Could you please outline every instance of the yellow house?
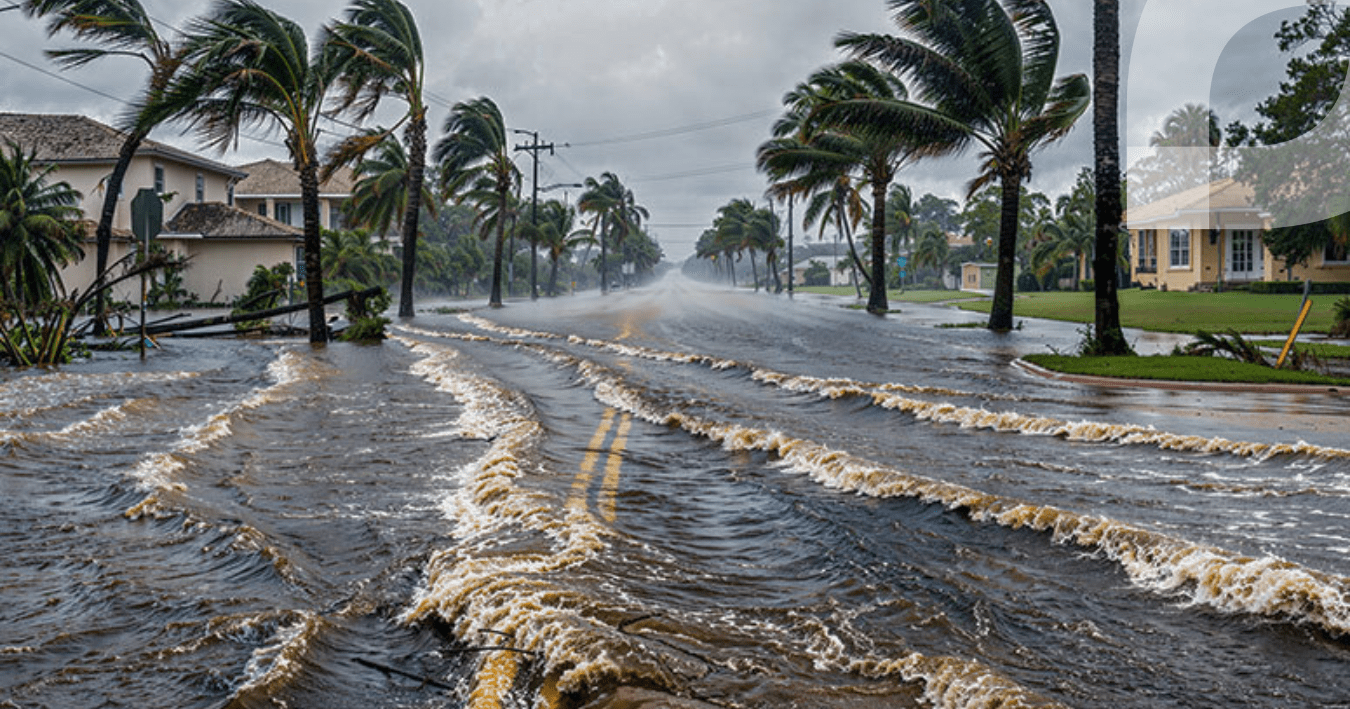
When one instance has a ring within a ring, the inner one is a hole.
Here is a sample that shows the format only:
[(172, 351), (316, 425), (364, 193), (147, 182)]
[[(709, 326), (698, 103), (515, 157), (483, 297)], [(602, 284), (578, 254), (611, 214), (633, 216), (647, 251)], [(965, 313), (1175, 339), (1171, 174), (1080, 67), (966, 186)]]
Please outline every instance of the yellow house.
[(156, 240), (170, 253), (190, 259), (183, 273), (183, 287), (203, 299), (213, 302), (227, 302), (246, 292), (246, 283), (257, 265), (270, 267), (280, 263), (292, 263), (297, 274), (303, 273), (303, 230), (218, 201), (185, 205), (166, 225)]
[[(1233, 179), (1224, 179), (1187, 190), (1132, 210), (1126, 215), (1132, 253), (1131, 283), (1163, 290), (1209, 290), (1219, 285), (1284, 280), (1289, 277), (1284, 261), (1272, 255), (1264, 246), (1262, 234), (1271, 226), (1271, 216), (1255, 204), (1253, 188)], [(1321, 282), (1350, 281), (1350, 262), (1343, 247), (1329, 246), (1325, 251), (1310, 257), (1308, 266), (1293, 265), (1292, 279)]]

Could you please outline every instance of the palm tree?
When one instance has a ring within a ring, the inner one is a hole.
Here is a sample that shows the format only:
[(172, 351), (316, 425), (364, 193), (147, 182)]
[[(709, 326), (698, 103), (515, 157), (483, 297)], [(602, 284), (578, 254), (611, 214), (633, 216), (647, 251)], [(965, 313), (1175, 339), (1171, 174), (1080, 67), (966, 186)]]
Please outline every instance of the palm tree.
[(950, 245), (945, 234), (939, 229), (930, 229), (918, 238), (912, 257), (911, 267), (916, 270), (922, 267), (930, 267), (937, 271), (940, 279), (945, 274), (950, 256)]
[(549, 200), (541, 206), (541, 218), (538, 235), (540, 244), (544, 246), (551, 263), (551, 269), (546, 290), (551, 297), (557, 297), (557, 279), (560, 261), (580, 244), (594, 242), (590, 231), (574, 229), (576, 210), (572, 207), (556, 200)]
[(836, 246), (841, 235), (846, 239), (851, 259), (849, 264), (853, 269), (853, 280), (858, 297), (861, 298), (860, 272), (870, 285), (870, 277), (855, 249), (851, 233), (868, 217), (870, 209), (851, 177), (840, 173), (828, 187), (815, 192), (807, 203), (802, 222), (808, 228), (819, 219), (820, 225), (818, 238), (822, 238), (826, 226), (832, 219), (836, 227)]
[(327, 281), (335, 283), (343, 281), (358, 289), (376, 285), (383, 286), (391, 282), (400, 273), (394, 257), (383, 251), (373, 241), (369, 232), (357, 230), (326, 231), (323, 236), (322, 259), (324, 266), (324, 276)]
[(837, 182), (839, 176), (856, 173), (860, 181), (871, 187), (871, 272), (867, 277), (870, 289), (867, 311), (882, 315), (889, 310), (885, 285), (886, 253), (886, 201), (892, 180), (903, 165), (921, 156), (942, 152), (955, 137), (941, 132), (910, 132), (908, 121), (893, 123), (881, 131), (831, 120), (826, 108), (837, 102), (859, 100), (894, 102), (908, 100), (908, 93), (897, 77), (863, 61), (848, 61), (816, 71), (801, 88), (784, 99), (800, 103), (788, 119), (778, 125), (781, 131), (807, 122), (806, 140), (794, 141), (790, 138), (761, 148), (759, 165), (779, 177), (789, 176), (797, 178), (804, 189), (821, 189)]
[(483, 225), (495, 225), (496, 235), (489, 306), (502, 307), (502, 262), (512, 187), (520, 182), (521, 174), (511, 159), (504, 120), (496, 104), (487, 96), (455, 104), (444, 126), (445, 135), (435, 147), (434, 158), (441, 167), (442, 187), (460, 203), (471, 197), (485, 199), (490, 194), (495, 206), (495, 215), (484, 218)]
[[(357, 177), (347, 209), (352, 225), (370, 228), (383, 239), (396, 221), (405, 217), (409, 182), (407, 155), (402, 144), (387, 130), (377, 128), (369, 134), (382, 136), (381, 140), (368, 152), (358, 158), (354, 171)], [(430, 191), (424, 183), (420, 200), (433, 218), (437, 215), (436, 203)]]
[(828, 120), (883, 133), (898, 125), (919, 132), (934, 131), (951, 138), (949, 148), (961, 148), (973, 142), (982, 146), (982, 173), (969, 184), (969, 195), (997, 179), (1003, 188), (998, 251), (998, 270), (989, 328), (1001, 332), (1013, 327), (1013, 292), (1021, 183), (1031, 176), (1031, 152), (1066, 135), (1090, 103), (1090, 86), (1082, 73), (1055, 79), (1061, 37), (1047, 0), (889, 0), (896, 21), (905, 36), (845, 33), (835, 43), (858, 59), (867, 59), (907, 77), (910, 89), (919, 101), (862, 98), (836, 102)]
[(594, 230), (601, 247), (600, 263), (601, 293), (608, 293), (608, 248), (611, 244), (616, 248), (621, 245), (627, 235), (640, 229), (641, 222), (650, 215), (645, 207), (637, 204), (633, 193), (613, 172), (604, 172), (599, 179), (588, 177), (584, 180), (585, 190), (578, 200), (578, 211), (594, 215)]
[(1103, 355), (1122, 355), (1132, 352), (1121, 327), (1118, 294), (1117, 270), (1107, 261), (1118, 249), (1122, 227), (1121, 172), (1119, 150), (1118, 106), (1119, 68), (1119, 0), (1094, 0), (1093, 111), (1094, 143), (1095, 217), (1094, 306), (1095, 313), (1094, 352)]
[[(335, 49), (343, 68), (338, 81), (344, 90), (342, 104), (344, 108), (355, 106), (359, 117), (365, 118), (372, 114), (385, 96), (395, 94), (407, 103), (408, 109), (401, 122), (406, 121), (404, 136), (407, 146), (406, 188), (402, 216), (402, 275), (400, 291), (399, 318), (414, 316), (413, 286), (415, 281), (416, 256), (426, 159), (427, 107), (423, 99), (425, 63), (420, 33), (412, 12), (400, 0), (355, 0), (347, 10), (347, 21), (329, 27), (329, 42)], [(346, 151), (362, 153), (374, 144), (373, 137), (364, 139), (347, 140)], [(397, 131), (397, 123), (388, 133)]]
[(34, 305), (63, 290), (58, 268), (83, 257), (79, 244), (83, 229), (77, 221), (82, 213), (78, 205), (81, 195), (64, 182), (48, 183), (48, 179), (56, 169), (56, 165), (38, 166), (34, 164), (35, 152), (25, 154), (20, 146), (7, 140), (8, 153), (0, 153), (0, 289), (0, 296), (11, 303)]
[(1093, 221), (1089, 216), (1079, 212), (1066, 211), (1058, 221), (1050, 221), (1040, 230), (1045, 240), (1035, 246), (1032, 251), (1032, 261), (1042, 276), (1068, 255), (1072, 255), (1075, 263), (1075, 279), (1074, 290), (1079, 290), (1082, 282), (1086, 277), (1086, 265), (1096, 238)]
[(329, 339), (324, 315), (319, 202), (319, 159), (317, 145), (322, 105), (336, 74), (332, 54), (324, 44), (314, 47), (312, 56), (304, 30), (294, 22), (250, 0), (218, 0), (207, 17), (192, 21), (186, 30), (184, 66), (165, 91), (146, 111), (151, 119), (183, 118), (210, 143), (221, 150), (235, 143), (243, 126), (257, 126), (281, 129), (300, 180), (304, 231), (304, 279), (306, 283), (311, 343), (321, 343)]
[[(77, 38), (102, 46), (48, 51), (48, 55), (66, 68), (76, 68), (107, 57), (120, 56), (133, 57), (144, 62), (150, 71), (145, 94), (151, 96), (165, 89), (183, 62), (180, 50), (159, 34), (152, 19), (138, 0), (24, 0), (22, 7), (27, 16), (48, 18), (47, 31), (49, 37), (68, 30)], [(96, 288), (103, 283), (108, 264), (113, 222), (125, 175), (134, 155), (155, 124), (136, 114), (137, 106), (133, 106), (132, 118), (125, 121), (123, 142), (112, 171), (103, 184), (104, 198), (95, 232), (96, 250)], [(104, 334), (105, 291), (100, 289), (96, 294), (95, 334)]]

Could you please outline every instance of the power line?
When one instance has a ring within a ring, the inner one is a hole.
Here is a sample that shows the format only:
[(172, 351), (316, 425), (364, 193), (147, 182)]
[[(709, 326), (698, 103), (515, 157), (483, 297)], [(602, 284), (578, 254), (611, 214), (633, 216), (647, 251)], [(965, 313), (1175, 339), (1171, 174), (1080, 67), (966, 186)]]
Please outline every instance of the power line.
[(631, 182), (650, 182), (674, 180), (705, 176), (724, 173), (755, 169), (754, 165), (736, 164), (696, 169), (682, 172), (633, 178)]
[(612, 138), (578, 142), (572, 142), (571, 147), (587, 147), (640, 141), (666, 137), (716, 128), (766, 117), (776, 113), (781, 109), (768, 109), (750, 113), (665, 129), (656, 130)]

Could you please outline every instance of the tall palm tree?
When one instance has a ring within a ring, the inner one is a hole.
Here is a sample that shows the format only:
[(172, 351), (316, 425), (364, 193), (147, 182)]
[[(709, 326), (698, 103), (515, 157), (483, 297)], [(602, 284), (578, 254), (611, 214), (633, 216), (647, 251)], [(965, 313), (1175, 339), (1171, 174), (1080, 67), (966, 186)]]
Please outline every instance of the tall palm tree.
[(496, 231), (489, 302), (490, 307), (502, 307), (502, 262), (512, 187), (521, 181), (521, 173), (512, 161), (504, 119), (497, 105), (487, 96), (455, 104), (444, 125), (444, 136), (435, 147), (434, 158), (441, 168), (442, 187), (460, 203), (473, 195), (484, 196), (485, 191), (491, 193), (497, 214), (484, 224), (492, 223)]
[[(412, 317), (414, 313), (413, 286), (415, 281), (416, 257), (427, 145), (427, 107), (424, 101), (425, 63), (420, 32), (412, 12), (400, 0), (355, 0), (348, 8), (346, 21), (331, 26), (328, 30), (330, 43), (343, 67), (338, 80), (343, 90), (342, 107), (356, 107), (358, 116), (363, 119), (372, 114), (386, 95), (397, 95), (409, 108), (400, 123), (405, 122), (404, 139), (407, 145), (406, 194), (402, 217), (402, 275), (400, 291), (399, 317)], [(375, 143), (358, 138), (345, 141), (347, 151), (362, 152)], [(400, 125), (396, 124), (389, 133), (396, 131)]]
[(334, 283), (344, 281), (358, 289), (376, 285), (383, 286), (389, 284), (399, 273), (394, 257), (383, 251), (377, 246), (369, 233), (363, 230), (326, 231), (323, 236), (322, 253), (325, 279)]
[[(21, 4), (27, 16), (47, 18), (48, 37), (68, 31), (77, 38), (100, 46), (47, 51), (47, 55), (66, 68), (76, 68), (104, 58), (117, 56), (132, 57), (144, 62), (149, 71), (145, 96), (151, 96), (165, 89), (182, 63), (182, 52), (156, 30), (155, 23), (138, 0), (26, 0)], [(122, 125), (124, 138), (112, 171), (103, 183), (104, 197), (95, 231), (96, 251), (96, 287), (103, 283), (108, 265), (113, 223), (126, 172), (134, 155), (155, 125), (137, 114), (139, 101)], [(100, 289), (96, 294), (95, 334), (104, 334), (105, 291)]]
[(869, 215), (870, 209), (853, 179), (848, 174), (839, 174), (827, 188), (816, 191), (807, 203), (803, 216), (803, 224), (808, 228), (816, 222), (820, 222), (818, 238), (822, 238), (827, 224), (833, 220), (836, 228), (836, 246), (841, 235), (846, 240), (850, 256), (850, 265), (853, 270), (853, 281), (859, 298), (861, 298), (861, 284), (859, 274), (870, 283), (870, 277), (855, 249), (852, 234)]
[(1122, 355), (1132, 352), (1121, 328), (1117, 270), (1108, 260), (1117, 253), (1123, 228), (1118, 124), (1120, 31), (1119, 0), (1094, 0), (1093, 101), (1095, 207), (1094, 312), (1094, 352), (1103, 355)]
[(64, 182), (49, 183), (48, 179), (56, 169), (55, 165), (38, 166), (34, 164), (35, 152), (26, 153), (14, 142), (6, 141), (7, 152), (0, 152), (0, 299), (15, 303), (37, 304), (62, 290), (58, 268), (83, 257), (79, 243), (83, 230), (77, 221), (82, 213), (78, 205), (81, 195)]
[(538, 235), (539, 243), (544, 246), (551, 265), (550, 273), (546, 290), (551, 297), (557, 297), (557, 280), (560, 261), (579, 245), (594, 242), (590, 230), (574, 229), (576, 209), (557, 200), (550, 200), (541, 205), (541, 218)]
[(871, 189), (870, 271), (866, 279), (871, 286), (867, 308), (870, 313), (883, 314), (889, 310), (885, 285), (886, 251), (886, 202), (891, 183), (902, 165), (922, 156), (936, 154), (948, 149), (957, 136), (937, 131), (910, 131), (913, 121), (894, 122), (881, 131), (843, 121), (833, 121), (824, 109), (835, 102), (858, 100), (889, 102), (906, 101), (909, 93), (896, 76), (864, 61), (855, 60), (824, 68), (814, 73), (805, 84), (784, 99), (799, 103), (787, 119), (778, 124), (779, 131), (804, 122), (808, 124), (804, 140), (790, 138), (762, 147), (759, 155), (760, 165), (774, 175), (796, 177), (804, 189), (820, 189), (836, 183), (840, 175), (854, 174)]
[(304, 259), (311, 343), (321, 343), (329, 339), (324, 315), (319, 202), (319, 159), (317, 144), (322, 106), (335, 77), (335, 65), (327, 44), (316, 44), (312, 52), (306, 34), (298, 24), (250, 0), (217, 0), (207, 16), (190, 22), (186, 31), (184, 67), (146, 112), (153, 119), (176, 117), (184, 120), (211, 144), (222, 150), (237, 142), (241, 129), (248, 125), (280, 129), (300, 179), (304, 235)]
[(826, 118), (862, 130), (887, 131), (898, 125), (920, 132), (934, 130), (951, 138), (952, 149), (977, 142), (983, 149), (982, 173), (969, 184), (969, 195), (997, 179), (1002, 189), (1001, 222), (998, 247), (998, 269), (989, 328), (1001, 332), (1013, 327), (1013, 292), (1021, 183), (1031, 176), (1033, 151), (1066, 135), (1088, 106), (1091, 92), (1087, 76), (1077, 74), (1055, 79), (1061, 38), (1047, 0), (888, 0), (904, 37), (875, 34), (843, 33), (835, 43), (856, 58), (869, 60), (906, 77), (915, 101), (862, 98), (839, 102)]

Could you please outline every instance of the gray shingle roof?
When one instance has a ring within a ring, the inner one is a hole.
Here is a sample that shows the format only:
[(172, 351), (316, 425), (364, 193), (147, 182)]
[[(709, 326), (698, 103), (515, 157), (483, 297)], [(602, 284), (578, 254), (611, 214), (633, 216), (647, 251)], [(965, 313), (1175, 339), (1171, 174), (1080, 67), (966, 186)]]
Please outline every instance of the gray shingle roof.
[[(0, 140), (8, 139), (17, 143), (26, 151), (36, 151), (35, 160), (44, 163), (112, 163), (116, 161), (124, 140), (124, 133), (93, 119), (79, 115), (0, 113)], [(147, 138), (137, 151), (137, 156), (157, 156), (241, 178), (246, 174), (229, 166)]]
[(161, 236), (169, 234), (201, 234), (204, 238), (227, 239), (283, 239), (302, 240), (304, 234), (302, 230), (236, 207), (217, 202), (187, 203), (164, 227), (164, 232)]

